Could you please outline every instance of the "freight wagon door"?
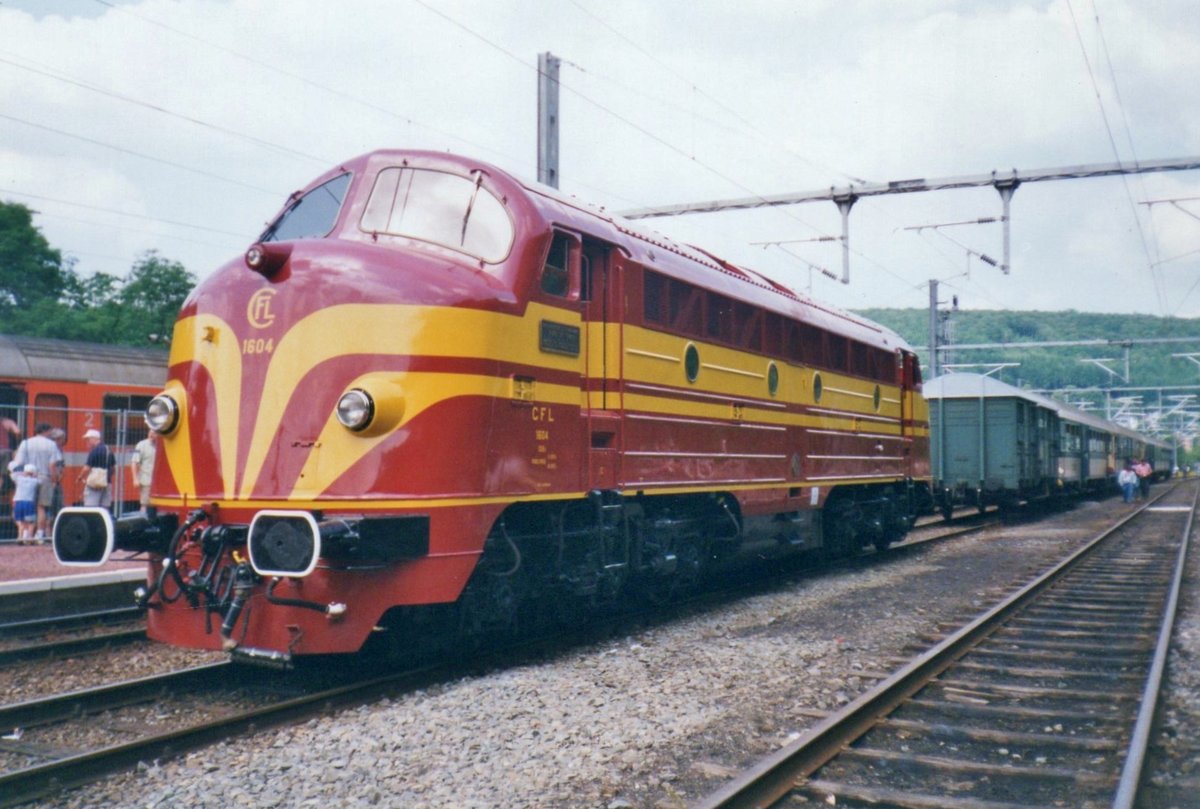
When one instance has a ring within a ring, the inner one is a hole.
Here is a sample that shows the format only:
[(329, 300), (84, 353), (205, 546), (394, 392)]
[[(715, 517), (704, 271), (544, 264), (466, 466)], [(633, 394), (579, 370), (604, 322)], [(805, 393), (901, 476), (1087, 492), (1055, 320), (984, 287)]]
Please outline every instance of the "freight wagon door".
[(585, 236), (582, 243), (581, 294), (584, 329), (585, 374), (583, 380), (585, 405), (583, 409), (585, 452), (588, 461), (584, 486), (589, 489), (615, 489), (619, 479), (622, 403), (622, 338), (623, 306), (622, 283), (624, 264), (622, 253), (611, 245)]

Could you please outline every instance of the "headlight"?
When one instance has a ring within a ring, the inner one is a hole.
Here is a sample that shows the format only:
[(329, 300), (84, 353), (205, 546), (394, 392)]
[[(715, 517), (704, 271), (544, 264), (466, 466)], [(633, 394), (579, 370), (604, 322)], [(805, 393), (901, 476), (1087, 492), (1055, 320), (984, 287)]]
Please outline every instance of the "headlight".
[(147, 426), (156, 432), (162, 434), (168, 434), (175, 428), (179, 419), (179, 409), (177, 404), (171, 396), (164, 394), (160, 394), (152, 399), (146, 409), (145, 418)]
[(374, 414), (374, 403), (370, 395), (360, 389), (352, 389), (344, 394), (339, 400), (336, 407), (336, 415), (339, 422), (345, 427), (353, 431), (360, 431), (364, 429), (370, 424)]

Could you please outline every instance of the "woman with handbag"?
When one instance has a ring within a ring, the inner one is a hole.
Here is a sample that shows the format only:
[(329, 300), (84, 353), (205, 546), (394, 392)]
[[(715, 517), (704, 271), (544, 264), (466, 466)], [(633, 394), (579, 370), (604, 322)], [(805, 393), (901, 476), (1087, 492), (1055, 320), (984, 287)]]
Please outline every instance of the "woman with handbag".
[(100, 432), (91, 428), (85, 432), (84, 439), (90, 449), (79, 479), (84, 485), (83, 505), (88, 506), (97, 506), (110, 509), (112, 502), (111, 485), (115, 464), (115, 459), (110, 449), (102, 442)]

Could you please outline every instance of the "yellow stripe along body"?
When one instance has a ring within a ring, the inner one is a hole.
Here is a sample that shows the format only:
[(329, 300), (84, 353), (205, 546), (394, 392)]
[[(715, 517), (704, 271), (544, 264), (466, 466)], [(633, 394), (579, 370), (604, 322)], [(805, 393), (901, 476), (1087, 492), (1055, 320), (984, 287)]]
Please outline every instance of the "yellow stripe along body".
[[(883, 444), (902, 439), (900, 387), (881, 385), (877, 410), (874, 382), (774, 361), (780, 384), (772, 397), (766, 382), (771, 359), (717, 345), (698, 343), (700, 371), (694, 384), (685, 379), (683, 355), (689, 340), (641, 327), (583, 323), (576, 312), (531, 303), (523, 316), (463, 308), (349, 303), (322, 309), (296, 322), (276, 342), (258, 386), (245, 366), (234, 329), (217, 316), (201, 313), (178, 322), (170, 361), (174, 370), (198, 364), (211, 380), (215, 417), (205, 422), (216, 434), (202, 434), (188, 424), (165, 441), (165, 455), (181, 495), (244, 506), (256, 503), (319, 504), (339, 478), (378, 447), (440, 405), (468, 396), (503, 405), (492, 410), (496, 419), (528, 420), (528, 409), (507, 406), (513, 395), (513, 368), (535, 381), (529, 406), (562, 406), (569, 415), (601, 404), (596, 385), (583, 385), (585, 367), (599, 369), (599, 352), (586, 348), (603, 344), (610, 381), (609, 407), (625, 414), (623, 488), (697, 489), (804, 486), (810, 470), (834, 459), (818, 452), (801, 459), (802, 475), (788, 474), (800, 433), (841, 439), (865, 438)], [(336, 379), (339, 360), (359, 354), (374, 359), (435, 357), (484, 363), (475, 370), (398, 370), (384, 375), (403, 392), (403, 412), (388, 432), (367, 436), (350, 433), (329, 412), (313, 415), (312, 449), (298, 478), (285, 490), (270, 491), (268, 463), (299, 382), (315, 372), (334, 372), (326, 384), (340, 392), (356, 385), (362, 374)], [(371, 510), (421, 502), (425, 507), (520, 498), (577, 497), (589, 484), (576, 470), (558, 468), (550, 486), (456, 491), (402, 490), (364, 492)], [(668, 452), (706, 456), (719, 463), (748, 454), (727, 468), (773, 466), (772, 473), (741, 481), (695, 471), (693, 479), (667, 479), (637, 459)], [(543, 320), (583, 329), (583, 349), (578, 357), (539, 350), (539, 328)], [(198, 491), (192, 441), (210, 440), (217, 449), (220, 485), (214, 490)], [(689, 435), (694, 447), (655, 446), (655, 429), (637, 430), (637, 418), (650, 425), (675, 425), (674, 437)], [(755, 428), (778, 431), (770, 451), (744, 454), (736, 445)], [(908, 393), (916, 440), (928, 441), (927, 409), (920, 396)], [(578, 424), (558, 422), (556, 441), (568, 441), (567, 457), (584, 452)], [(484, 462), (486, 447), (442, 447), (471, 455), (463, 463)], [(854, 471), (813, 477), (855, 480)], [(822, 396), (814, 398), (814, 377), (822, 377)], [(210, 400), (191, 391), (191, 406)], [(902, 477), (898, 467), (883, 477)], [(881, 477), (863, 473), (864, 482)]]

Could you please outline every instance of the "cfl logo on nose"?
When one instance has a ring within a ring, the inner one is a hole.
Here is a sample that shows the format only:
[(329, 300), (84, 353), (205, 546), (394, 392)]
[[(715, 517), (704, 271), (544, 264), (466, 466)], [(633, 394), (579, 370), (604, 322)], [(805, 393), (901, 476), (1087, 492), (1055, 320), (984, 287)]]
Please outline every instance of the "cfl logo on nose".
[(247, 309), (247, 317), (249, 324), (255, 328), (265, 328), (273, 323), (275, 317), (271, 310), (271, 301), (277, 290), (270, 288), (265, 288), (257, 291), (249, 298)]

